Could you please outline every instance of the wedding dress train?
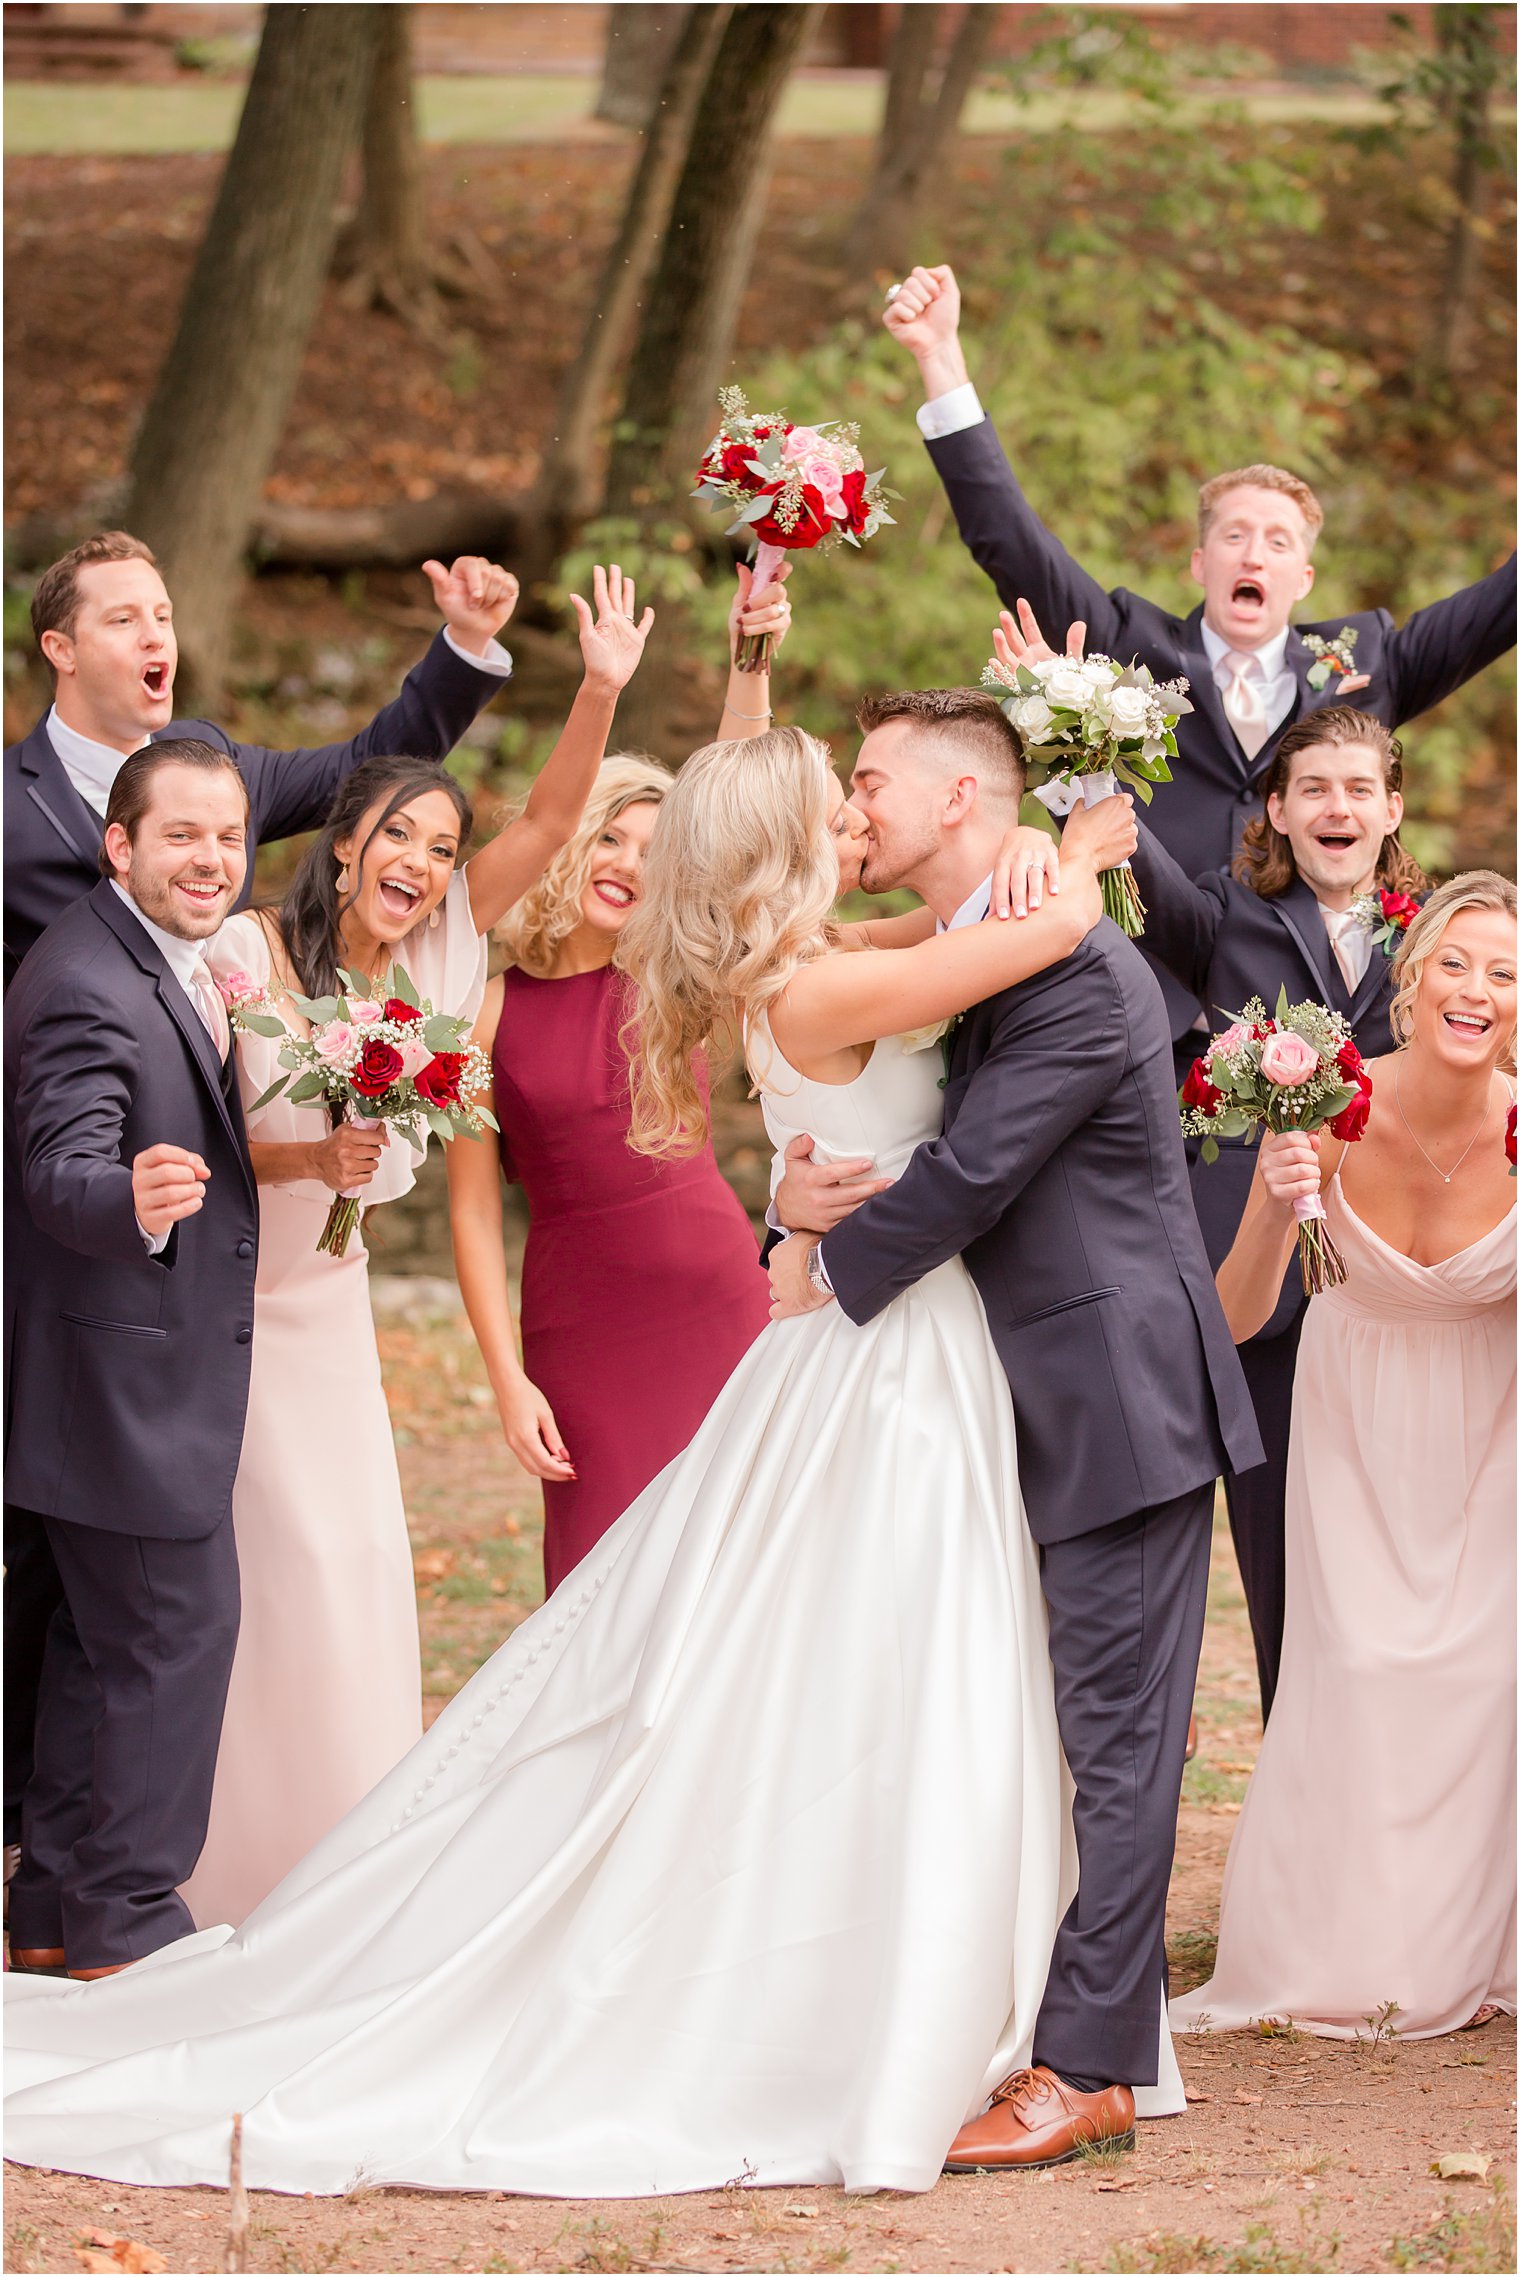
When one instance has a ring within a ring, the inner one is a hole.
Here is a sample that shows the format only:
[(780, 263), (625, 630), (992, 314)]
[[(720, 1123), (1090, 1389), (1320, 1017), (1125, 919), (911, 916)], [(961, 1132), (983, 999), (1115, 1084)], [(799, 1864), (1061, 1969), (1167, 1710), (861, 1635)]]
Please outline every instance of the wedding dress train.
[[(697, 1436), (460, 1693), (421, 1742), (235, 1931), (209, 1929), (95, 1985), (11, 1978), (7, 2006), (10, 2157), (138, 2184), (225, 2183), (232, 2113), (243, 2113), (243, 2172), (253, 2187), (332, 2194), (361, 2181), (575, 2196), (644, 2195), (751, 2182), (928, 2189), (958, 2126), (1029, 2050), (1055, 1930), (1075, 1877), (1036, 1558), (1021, 1512), (1011, 1403), (974, 1287), (954, 1260), (858, 1329), (834, 1307), (766, 1329), (731, 1377)], [(939, 1126), (938, 1054), (885, 1041), (850, 1086), (807, 1085), (771, 1053), (761, 1071), (773, 1140), (805, 1126), (828, 1153), (871, 1154), (889, 1175)], [(1140, 2108), (1180, 2108), (1180, 2081), (1163, 2031), (1163, 2084)]]

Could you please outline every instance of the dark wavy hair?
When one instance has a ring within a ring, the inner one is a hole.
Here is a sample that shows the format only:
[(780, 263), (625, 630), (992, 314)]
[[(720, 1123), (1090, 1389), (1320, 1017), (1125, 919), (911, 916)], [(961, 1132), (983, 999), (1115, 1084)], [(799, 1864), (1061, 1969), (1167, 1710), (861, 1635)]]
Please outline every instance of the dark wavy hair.
[[(1365, 745), (1380, 755), (1386, 791), (1402, 792), (1404, 754), (1399, 740), (1380, 720), (1347, 704), (1323, 708), (1287, 728), (1260, 785), (1262, 809), (1242, 832), (1241, 848), (1232, 865), (1233, 876), (1265, 899), (1276, 899), (1289, 890), (1299, 875), (1289, 839), (1270, 820), (1267, 803), (1272, 796), (1284, 797), (1291, 780), (1293, 762), (1302, 751), (1321, 745), (1341, 747)], [(1430, 890), (1426, 875), (1395, 833), (1383, 839), (1376, 870), (1376, 884), (1385, 890), (1419, 896)]]
[(367, 849), (391, 815), (425, 792), (442, 791), (452, 800), (459, 818), (461, 852), (473, 828), (473, 809), (463, 790), (442, 766), (416, 757), (373, 756), (359, 765), (342, 783), (324, 825), (302, 859), (279, 907), (279, 924), (294, 973), (305, 995), (320, 996), (337, 993), (341, 918), (348, 903), (340, 899), (336, 881), (342, 866), (334, 850), (339, 839), (354, 839), (367, 811), (383, 800), (383, 807), (362, 844), (356, 844), (350, 861), (352, 901)]

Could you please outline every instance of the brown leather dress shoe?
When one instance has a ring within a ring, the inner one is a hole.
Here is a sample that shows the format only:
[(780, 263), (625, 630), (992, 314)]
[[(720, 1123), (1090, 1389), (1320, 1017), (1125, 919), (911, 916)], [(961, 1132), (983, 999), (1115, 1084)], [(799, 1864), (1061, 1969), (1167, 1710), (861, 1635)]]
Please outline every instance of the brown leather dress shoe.
[(945, 2160), (946, 2172), (983, 2173), (1044, 2168), (1075, 2159), (1084, 2145), (1102, 2143), (1131, 2148), (1134, 2143), (1134, 2099), (1129, 2087), (1116, 2085), (1092, 2094), (1071, 2089), (1049, 2067), (1037, 2066), (1017, 2070), (995, 2090), (989, 2110), (960, 2129)]
[(9, 1951), (9, 1966), (18, 1973), (65, 1974), (65, 1952), (63, 1948), (41, 1948), (31, 1949), (11, 1947)]
[(120, 1963), (81, 1969), (70, 1969), (67, 1973), (73, 1981), (93, 1981), (119, 1973), (132, 1964)]

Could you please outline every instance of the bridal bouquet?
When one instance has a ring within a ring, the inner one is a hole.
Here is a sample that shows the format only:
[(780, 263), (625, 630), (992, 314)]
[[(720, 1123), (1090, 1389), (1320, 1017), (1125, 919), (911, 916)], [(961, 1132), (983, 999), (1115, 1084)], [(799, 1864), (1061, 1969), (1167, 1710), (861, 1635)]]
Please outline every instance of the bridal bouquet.
[[(1104, 655), (1082, 658), (1060, 655), (1010, 666), (994, 658), (983, 671), (982, 685), (1001, 695), (1003, 711), (1020, 735), (1038, 784), (1033, 793), (1054, 815), (1066, 815), (1079, 801), (1090, 806), (1115, 793), (1121, 781), (1149, 804), (1155, 784), (1172, 780), (1168, 760), (1176, 755), (1175, 722), (1191, 710), (1185, 678), (1159, 684), (1145, 665), (1122, 666)], [(1145, 910), (1127, 863), (1101, 875), (1104, 912), (1132, 938), (1142, 934)]]
[[(858, 444), (858, 426), (831, 420), (819, 426), (796, 426), (779, 413), (751, 414), (743, 391), (731, 386), (720, 391), (722, 424), (701, 458), (693, 497), (715, 510), (735, 514), (726, 534), (751, 533), (756, 541), (751, 601), (770, 582), (788, 552), (859, 544), (893, 519), (887, 511), (882, 469), (868, 475)], [(770, 635), (743, 638), (735, 661), (747, 672), (768, 669), (773, 643)]]
[[(440, 1012), (421, 1000), (399, 964), (388, 977), (393, 993), (379, 1002), (367, 996), (363, 984), (340, 970), (341, 994), (314, 999), (292, 994), (290, 1001), (311, 1026), (308, 1036), (290, 1031), (272, 1000), (247, 974), (231, 973), (220, 984), (231, 1027), (281, 1041), (278, 1062), (285, 1071), (248, 1109), (251, 1115), (284, 1093), (293, 1106), (324, 1101), (334, 1125), (346, 1119), (367, 1130), (384, 1126), (404, 1137), (419, 1154), (426, 1150), (428, 1129), (443, 1141), (499, 1127), (491, 1113), (471, 1100), (491, 1073), (486, 1055), (469, 1041), (470, 1021)], [(342, 1257), (360, 1218), (361, 1198), (357, 1191), (336, 1195), (317, 1246), (321, 1252)]]
[[(1257, 1130), (1314, 1132), (1326, 1127), (1336, 1139), (1352, 1142), (1363, 1137), (1370, 1110), (1371, 1084), (1345, 1018), (1313, 1000), (1290, 1007), (1283, 989), (1270, 1019), (1261, 1000), (1253, 998), (1195, 1061), (1179, 1093), (1183, 1131), (1201, 1138), (1204, 1162), (1217, 1160), (1220, 1138), (1243, 1138), (1251, 1144)], [(1345, 1282), (1345, 1264), (1324, 1225), (1323, 1204), (1318, 1193), (1295, 1201), (1301, 1276), (1306, 1294), (1313, 1295)]]

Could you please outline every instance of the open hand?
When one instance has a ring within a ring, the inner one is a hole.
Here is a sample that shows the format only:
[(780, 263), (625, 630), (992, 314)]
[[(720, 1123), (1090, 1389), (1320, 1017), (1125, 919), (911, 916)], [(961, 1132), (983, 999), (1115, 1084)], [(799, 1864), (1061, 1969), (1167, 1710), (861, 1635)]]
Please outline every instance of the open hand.
[(577, 615), (587, 685), (615, 695), (631, 680), (642, 658), (647, 636), (655, 621), (653, 609), (646, 607), (641, 618), (635, 621), (635, 590), (633, 578), (625, 578), (615, 563), (606, 571), (599, 565), (592, 570), (596, 616), (580, 594), (569, 596)]
[(952, 269), (945, 264), (931, 268), (916, 266), (902, 282), (883, 313), (883, 322), (890, 335), (919, 359), (956, 339), (960, 317), (960, 292)]
[[(1053, 660), (1057, 653), (1044, 636), (1030, 604), (1022, 598), (1017, 603), (1017, 618), (1005, 609), (1000, 612), (998, 625), (993, 634), (994, 654), (999, 664), (1012, 675), (1020, 664), (1030, 665)], [(1075, 660), (1083, 658), (1087, 628), (1086, 621), (1076, 620), (1067, 630), (1065, 655)]]
[(202, 1209), (204, 1186), (211, 1172), (201, 1155), (172, 1144), (159, 1143), (139, 1153), (132, 1162), (132, 1190), (134, 1211), (139, 1224), (155, 1241), (177, 1223)]
[(830, 1163), (813, 1160), (814, 1141), (809, 1134), (801, 1134), (788, 1143), (784, 1155), (786, 1168), (774, 1199), (775, 1215), (789, 1232), (825, 1233), (864, 1202), (889, 1187), (893, 1180), (881, 1177), (870, 1157), (852, 1158)]
[(510, 573), (482, 557), (458, 557), (447, 571), (438, 560), (427, 560), (422, 566), (431, 583), (436, 604), (460, 645), (476, 654), (485, 655), (488, 646), (510, 619), (519, 596), (518, 580)]
[(730, 659), (736, 658), (740, 639), (770, 634), (777, 650), (780, 646), (791, 624), (791, 607), (784, 583), (791, 573), (791, 563), (784, 563), (762, 589), (757, 600), (751, 605), (754, 572), (747, 563), (736, 563), (737, 589), (728, 617)]

